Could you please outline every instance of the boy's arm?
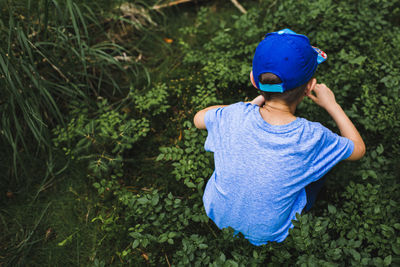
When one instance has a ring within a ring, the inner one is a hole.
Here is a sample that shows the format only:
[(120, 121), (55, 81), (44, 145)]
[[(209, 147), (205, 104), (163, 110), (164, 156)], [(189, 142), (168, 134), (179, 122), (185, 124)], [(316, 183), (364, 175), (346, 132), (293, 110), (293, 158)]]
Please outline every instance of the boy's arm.
[[(205, 120), (204, 120), (206, 112), (209, 110), (221, 107), (225, 107), (228, 105), (214, 105), (216, 106), (211, 106), (197, 112), (195, 116), (194, 117), (194, 123), (196, 128), (201, 129), (206, 129)], [(254, 99), (249, 103), (254, 104), (261, 106), (263, 105), (265, 101), (263, 97), (263, 96), (260, 95)]]
[(197, 112), (195, 116), (194, 117), (194, 123), (196, 128), (201, 129), (206, 129), (205, 120), (204, 120), (206, 112), (209, 110), (221, 107), (225, 107), (228, 105), (214, 105), (216, 106), (211, 106)]
[[(317, 104), (324, 108), (330, 115), (336, 123), (339, 129), (342, 136), (348, 138), (354, 142), (354, 148), (353, 152), (347, 160), (357, 160), (361, 159), (364, 155), (366, 150), (364, 142), (358, 131), (354, 125), (345, 113), (341, 107), (336, 101), (333, 92), (324, 84), (316, 84), (314, 88), (307, 92), (307, 96), (313, 100)], [(311, 94), (314, 90), (315, 95)]]

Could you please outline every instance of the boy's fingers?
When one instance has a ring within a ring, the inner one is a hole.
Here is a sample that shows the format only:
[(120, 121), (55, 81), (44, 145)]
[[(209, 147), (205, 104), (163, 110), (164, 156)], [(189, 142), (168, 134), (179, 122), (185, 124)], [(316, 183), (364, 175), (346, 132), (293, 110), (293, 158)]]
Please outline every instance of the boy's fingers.
[(307, 95), (309, 98), (315, 102), (317, 99), (317, 97), (312, 94), (312, 91), (310, 91)]
[(323, 86), (323, 84), (316, 84), (316, 87), (315, 85), (314, 90), (318, 91), (319, 89), (320, 91)]
[(258, 99), (260, 101), (265, 101), (264, 96), (262, 95), (260, 95), (255, 98)]
[(264, 104), (265, 100), (263, 96), (261, 95), (258, 96), (249, 103), (254, 104), (255, 104), (259, 106), (262, 106)]

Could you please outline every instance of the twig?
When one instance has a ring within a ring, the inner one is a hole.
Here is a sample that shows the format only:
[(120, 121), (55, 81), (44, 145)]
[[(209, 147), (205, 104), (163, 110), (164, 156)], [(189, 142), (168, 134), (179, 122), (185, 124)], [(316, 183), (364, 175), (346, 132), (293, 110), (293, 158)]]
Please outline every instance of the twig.
[(171, 267), (171, 265), (166, 254), (167, 253), (164, 253), (168, 266)]
[(68, 78), (62, 73), (60, 69), (56, 66), (41, 52), (32, 42), (28, 40), (28, 43), (44, 58), (44, 62), (48, 62), (54, 70), (58, 72), (61, 77), (67, 82), (70, 82)]
[(88, 223), (88, 219), (90, 211), (90, 206), (88, 210), (88, 211), (85, 217), (86, 223), (87, 224)]
[(218, 238), (214, 231), (213, 230), (207, 222), (206, 223), (206, 224), (211, 231), (215, 238)]
[(156, 5), (152, 7), (152, 9), (157, 10), (163, 8), (172, 6), (187, 2), (191, 2), (193, 0), (177, 0), (166, 4)]
[(236, 0), (231, 0), (232, 3), (244, 14), (248, 13), (247, 12), (241, 4)]

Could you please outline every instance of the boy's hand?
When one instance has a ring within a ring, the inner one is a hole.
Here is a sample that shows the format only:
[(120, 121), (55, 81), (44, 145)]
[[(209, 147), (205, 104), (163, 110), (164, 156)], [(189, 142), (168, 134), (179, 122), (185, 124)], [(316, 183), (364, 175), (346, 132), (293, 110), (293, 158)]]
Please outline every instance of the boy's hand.
[[(314, 102), (323, 108), (327, 110), (331, 107), (337, 104), (335, 98), (334, 93), (324, 84), (316, 84), (309, 92), (308, 90), (307, 96)], [(315, 95), (311, 92), (315, 91)]]
[[(336, 103), (335, 97), (333, 92), (324, 84), (317, 84), (307, 92), (307, 96), (313, 100), (317, 104), (326, 110), (335, 121), (340, 131), (342, 136), (347, 138), (353, 141), (354, 145), (354, 149), (350, 157), (346, 160), (357, 160), (363, 157), (366, 150), (364, 142), (358, 131), (354, 125), (345, 113), (339, 104)], [(315, 95), (311, 93), (314, 91)]]
[(264, 97), (261, 95), (258, 96), (249, 103), (257, 105), (261, 107), (264, 105), (265, 101)]

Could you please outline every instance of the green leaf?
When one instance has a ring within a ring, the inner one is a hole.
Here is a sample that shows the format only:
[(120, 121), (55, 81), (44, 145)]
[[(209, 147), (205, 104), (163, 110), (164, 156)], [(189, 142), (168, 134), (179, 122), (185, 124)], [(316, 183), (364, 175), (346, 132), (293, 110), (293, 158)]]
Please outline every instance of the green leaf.
[(377, 148), (376, 150), (378, 154), (382, 154), (384, 150), (384, 148), (382, 144), (380, 144)]
[(167, 241), (168, 239), (167, 235), (162, 235), (160, 239), (159, 240), (160, 243), (163, 243)]
[(72, 234), (62, 241), (58, 243), (58, 246), (62, 247), (63, 246), (64, 246), (69, 243), (71, 243), (73, 236), (75, 233)]
[(221, 253), (220, 257), (218, 258), (222, 261), (225, 262), (226, 261), (226, 257), (224, 253)]
[(369, 258), (364, 258), (361, 260), (361, 264), (363, 265), (367, 265), (370, 260)]
[(396, 255), (400, 255), (400, 244), (397, 244), (393, 243), (392, 246), (392, 250)]
[(233, 260), (230, 259), (226, 261), (224, 265), (224, 267), (237, 267), (239, 266), (238, 263)]
[(359, 57), (349, 60), (349, 63), (352, 64), (362, 65), (363, 63), (367, 58), (366, 56), (359, 56)]
[(191, 182), (187, 182), (186, 185), (190, 188), (196, 188), (196, 185), (195, 184)]
[(391, 264), (392, 260), (392, 255), (388, 255), (390, 256), (386, 256), (384, 260), (384, 264), (385, 266), (389, 266)]
[(253, 250), (253, 256), (256, 260), (258, 258), (258, 254), (256, 250)]
[(156, 159), (156, 161), (159, 161), (163, 159), (164, 158), (164, 154), (159, 154)]
[(144, 205), (142, 204), (146, 204), (149, 200), (145, 197), (147, 196), (144, 196), (142, 197), (138, 199), (137, 198), (138, 203)]
[(132, 248), (134, 249), (139, 246), (139, 242), (140, 244), (139, 240), (135, 239), (137, 240), (134, 240), (133, 244), (132, 242)]
[(153, 206), (156, 206), (159, 202), (159, 195), (157, 194), (155, 194), (152, 198), (151, 202)]
[(199, 244), (199, 248), (201, 249), (205, 249), (209, 247), (208, 246), (207, 244)]
[(336, 212), (337, 211), (335, 206), (328, 204), (328, 209), (329, 213), (335, 214)]
[(353, 249), (350, 249), (349, 251), (357, 262), (359, 262), (361, 258), (361, 257), (360, 253)]
[(174, 232), (170, 232), (168, 235), (169, 238), (172, 238), (176, 236), (176, 233)]

